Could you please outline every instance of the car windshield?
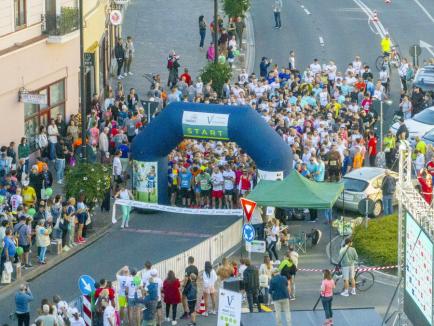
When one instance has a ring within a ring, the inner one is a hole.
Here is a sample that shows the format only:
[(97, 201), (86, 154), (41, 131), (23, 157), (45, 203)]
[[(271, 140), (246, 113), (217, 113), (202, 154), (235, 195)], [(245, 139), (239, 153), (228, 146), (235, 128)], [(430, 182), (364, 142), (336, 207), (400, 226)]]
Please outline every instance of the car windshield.
[(421, 112), (417, 114), (412, 119), (418, 122), (430, 125), (434, 125), (434, 110), (428, 109), (426, 109)]
[(431, 130), (424, 135), (424, 138), (434, 142), (434, 129)]
[(358, 192), (362, 192), (367, 188), (368, 184), (368, 182), (363, 180), (356, 179), (344, 177), (343, 179), (344, 185), (344, 190)]

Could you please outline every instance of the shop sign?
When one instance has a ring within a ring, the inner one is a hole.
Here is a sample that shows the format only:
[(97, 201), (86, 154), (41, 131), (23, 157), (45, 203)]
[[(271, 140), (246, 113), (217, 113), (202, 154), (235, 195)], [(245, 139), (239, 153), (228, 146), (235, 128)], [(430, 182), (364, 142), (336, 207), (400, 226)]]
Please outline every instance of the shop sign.
[(120, 10), (112, 10), (109, 16), (111, 24), (116, 26), (121, 24), (122, 22), (122, 14)]
[(94, 66), (95, 59), (95, 55), (96, 54), (92, 53), (85, 52), (84, 55), (84, 66), (89, 67)]
[(24, 103), (40, 105), (47, 105), (47, 95), (45, 94), (36, 94), (32, 93), (22, 92), (20, 95), (20, 101)]

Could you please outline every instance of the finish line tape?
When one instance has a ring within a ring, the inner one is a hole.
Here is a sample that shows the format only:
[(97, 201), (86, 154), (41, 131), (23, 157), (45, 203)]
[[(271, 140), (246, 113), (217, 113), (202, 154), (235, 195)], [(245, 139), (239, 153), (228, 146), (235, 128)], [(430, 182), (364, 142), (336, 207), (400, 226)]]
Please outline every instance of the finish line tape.
[[(382, 270), (393, 269), (398, 268), (398, 265), (394, 265), (392, 266), (373, 267), (366, 267), (356, 268), (356, 270), (360, 272), (371, 271)], [(299, 268), (301, 269), (297, 269), (297, 271), (308, 272), (323, 272), (324, 269), (315, 269), (303, 268)], [(335, 268), (331, 270), (332, 272), (337, 269)]]

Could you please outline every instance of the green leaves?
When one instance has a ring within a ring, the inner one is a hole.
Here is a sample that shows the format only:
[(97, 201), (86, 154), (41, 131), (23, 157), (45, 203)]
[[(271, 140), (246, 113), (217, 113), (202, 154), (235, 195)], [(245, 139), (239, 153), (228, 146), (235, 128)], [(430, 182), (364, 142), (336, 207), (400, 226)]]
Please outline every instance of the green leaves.
[(227, 63), (216, 63), (212, 62), (207, 64), (201, 71), (201, 77), (202, 81), (206, 84), (212, 81), (211, 87), (217, 92), (219, 96), (221, 96), (224, 83), (232, 78), (232, 70)]
[(250, 5), (250, 0), (224, 0), (223, 3), (223, 7), (225, 14), (231, 18), (239, 17), (243, 17), (245, 16), (245, 12), (249, 9)]
[(111, 181), (111, 171), (110, 166), (97, 163), (79, 163), (74, 167), (69, 169), (66, 174), (65, 179), (65, 186), (67, 197), (74, 196), (76, 199), (80, 193), (84, 193), (86, 197), (86, 203), (91, 207), (96, 201), (101, 202), (103, 199), (106, 192), (110, 189)]
[(356, 227), (353, 236), (353, 244), (362, 260), (366, 261), (370, 265), (376, 266), (397, 265), (397, 250), (398, 228), (398, 219), (396, 214), (388, 216), (370, 220), (367, 230), (365, 228), (364, 223)]

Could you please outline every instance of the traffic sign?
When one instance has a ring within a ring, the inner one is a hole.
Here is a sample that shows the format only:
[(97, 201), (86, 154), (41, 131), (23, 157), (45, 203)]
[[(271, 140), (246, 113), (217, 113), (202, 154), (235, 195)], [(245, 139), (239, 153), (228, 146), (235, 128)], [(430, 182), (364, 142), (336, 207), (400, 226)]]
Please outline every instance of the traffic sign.
[(410, 46), (409, 51), (410, 56), (415, 57), (416, 57), (420, 56), (421, 52), (421, 48), (420, 45), (416, 44), (414, 44)]
[(91, 277), (87, 275), (81, 275), (78, 281), (78, 286), (82, 295), (88, 295), (95, 291), (95, 280)]
[(254, 240), (255, 236), (255, 230), (253, 226), (249, 224), (245, 224), (243, 227), (243, 237), (246, 242), (249, 242)]
[(257, 204), (254, 201), (243, 198), (240, 198), (240, 201), (244, 212), (246, 216), (248, 222), (250, 222), (251, 217), (255, 208)]
[(250, 242), (246, 242), (245, 248), (246, 246), (246, 251), (250, 253), (265, 253), (266, 249), (266, 242), (264, 241), (258, 240), (254, 240)]

